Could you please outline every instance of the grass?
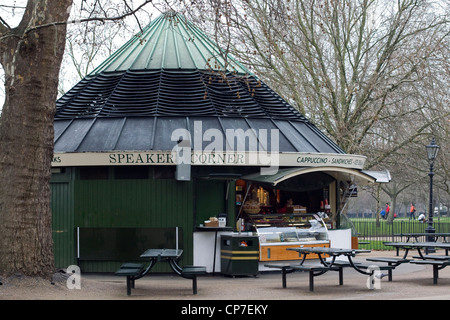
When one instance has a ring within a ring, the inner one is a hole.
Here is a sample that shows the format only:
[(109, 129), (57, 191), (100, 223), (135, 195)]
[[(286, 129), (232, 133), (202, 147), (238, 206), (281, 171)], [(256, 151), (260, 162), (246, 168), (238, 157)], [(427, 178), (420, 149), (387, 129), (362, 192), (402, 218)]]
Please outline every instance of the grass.
[[(407, 239), (393, 236), (397, 234), (414, 233), (425, 233), (428, 226), (428, 223), (422, 223), (416, 220), (410, 220), (407, 218), (397, 218), (391, 224), (389, 221), (381, 219), (377, 224), (376, 219), (366, 218), (352, 218), (351, 220), (353, 227), (361, 241), (366, 241), (371, 243), (363, 246), (362, 244), (361, 248), (376, 250), (389, 250), (393, 248), (384, 247), (383, 242), (390, 241), (404, 241)], [(445, 233), (450, 233), (450, 217), (439, 217), (434, 219), (434, 225), (436, 232)]]

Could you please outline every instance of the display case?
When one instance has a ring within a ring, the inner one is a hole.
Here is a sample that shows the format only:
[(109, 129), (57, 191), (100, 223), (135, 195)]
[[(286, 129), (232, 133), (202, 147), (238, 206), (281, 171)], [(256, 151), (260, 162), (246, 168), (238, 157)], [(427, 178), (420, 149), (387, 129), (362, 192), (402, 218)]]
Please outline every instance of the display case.
[[(299, 255), (296, 251), (285, 250), (288, 248), (301, 246), (316, 246), (329, 247), (329, 243), (327, 226), (324, 221), (324, 217), (317, 214), (276, 214), (252, 215), (250, 220), (259, 237), (260, 247), (260, 261), (299, 260)], [(312, 256), (308, 258), (317, 258)]]

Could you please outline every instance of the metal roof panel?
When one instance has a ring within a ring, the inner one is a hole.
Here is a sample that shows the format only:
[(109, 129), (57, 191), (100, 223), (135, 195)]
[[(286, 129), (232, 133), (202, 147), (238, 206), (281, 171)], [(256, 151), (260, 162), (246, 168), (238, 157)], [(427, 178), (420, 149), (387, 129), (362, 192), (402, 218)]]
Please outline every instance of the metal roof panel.
[(103, 72), (116, 72), (130, 70), (174, 68), (181, 69), (194, 69), (213, 71), (231, 72), (239, 74), (251, 74), (248, 70), (226, 53), (191, 22), (186, 19), (182, 14), (171, 11), (161, 15), (125, 44), (91, 73), (93, 75)]

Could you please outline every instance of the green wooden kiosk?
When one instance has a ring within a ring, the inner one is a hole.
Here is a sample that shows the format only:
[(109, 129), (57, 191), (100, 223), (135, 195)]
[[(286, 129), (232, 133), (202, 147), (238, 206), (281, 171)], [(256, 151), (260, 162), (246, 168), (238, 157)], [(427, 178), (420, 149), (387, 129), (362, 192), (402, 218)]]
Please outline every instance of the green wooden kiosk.
[[(62, 268), (78, 263), (85, 272), (112, 272), (124, 260), (139, 259), (138, 254), (149, 248), (180, 248), (184, 250), (181, 264), (190, 264), (203, 255), (212, 261), (211, 252), (196, 244), (195, 235), (199, 232), (198, 243), (210, 242), (212, 238), (203, 236), (205, 221), (220, 214), (227, 214), (226, 233), (236, 229), (236, 219), (241, 217), (240, 190), (236, 184), (243, 176), (254, 175), (271, 176), (279, 168), (310, 169), (305, 171), (299, 170), (289, 176), (291, 188), (315, 177), (308, 185), (323, 197), (324, 191), (333, 211), (338, 212), (340, 206), (338, 202), (341, 182), (354, 181), (354, 177), (366, 182), (377, 183), (377, 178), (364, 170), (365, 156), (347, 154), (302, 115), (241, 64), (223, 51), (198, 28), (177, 12), (168, 12), (158, 17), (58, 100), (54, 124), (55, 144), (51, 183), (54, 245), (56, 266)], [(309, 205), (311, 210), (319, 210), (319, 203)], [(317, 172), (327, 178), (322, 181)]]

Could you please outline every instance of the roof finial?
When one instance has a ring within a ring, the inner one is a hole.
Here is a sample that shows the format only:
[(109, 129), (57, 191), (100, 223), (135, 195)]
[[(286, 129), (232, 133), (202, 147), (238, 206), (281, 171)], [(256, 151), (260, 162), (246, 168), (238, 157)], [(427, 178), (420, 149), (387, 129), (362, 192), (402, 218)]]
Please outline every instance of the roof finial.
[(171, 18), (176, 16), (177, 14), (177, 12), (175, 10), (171, 9), (167, 10), (169, 11), (164, 12), (164, 15), (167, 17)]

